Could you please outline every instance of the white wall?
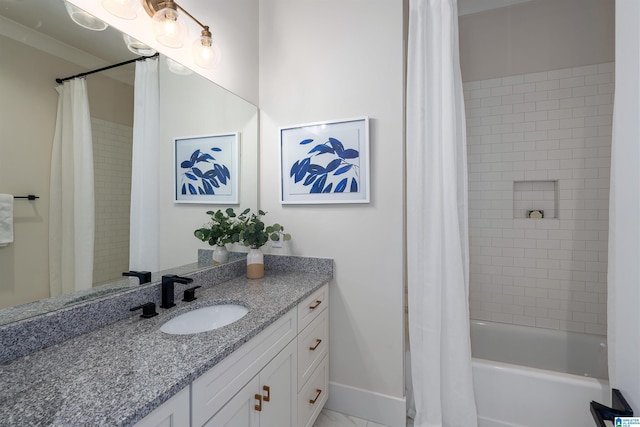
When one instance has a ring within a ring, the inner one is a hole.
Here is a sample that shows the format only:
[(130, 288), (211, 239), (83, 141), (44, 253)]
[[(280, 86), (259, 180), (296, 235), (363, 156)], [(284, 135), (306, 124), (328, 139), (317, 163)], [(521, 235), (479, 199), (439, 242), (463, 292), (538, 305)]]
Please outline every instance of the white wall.
[(638, 77), (640, 73), (640, 3), (635, 0), (616, 0), (616, 79), (614, 137), (612, 157), (614, 164), (612, 171), (612, 192), (617, 200), (616, 205), (611, 207), (611, 217), (620, 228), (612, 228), (609, 267), (609, 281), (610, 285), (608, 315), (609, 356), (611, 385), (621, 390), (628, 402), (636, 413), (640, 412), (640, 326), (638, 320), (638, 307), (640, 303), (640, 233), (638, 214), (640, 207), (640, 152), (638, 142), (640, 138), (640, 85)]
[[(262, 0), (260, 7), (260, 205), (270, 219), (285, 225), (292, 235), (293, 252), (298, 255), (332, 257), (335, 261), (334, 279), (331, 284), (331, 313), (330, 394), (328, 407), (387, 425), (404, 425), (405, 417), (403, 379), (403, 275), (404, 271), (403, 204), (404, 147), (403, 142), (403, 0), (374, 1), (340, 0), (313, 2), (294, 0)], [(368, 114), (371, 120), (371, 203), (362, 205), (312, 205), (282, 206), (279, 201), (279, 127), (317, 121), (345, 119)]]

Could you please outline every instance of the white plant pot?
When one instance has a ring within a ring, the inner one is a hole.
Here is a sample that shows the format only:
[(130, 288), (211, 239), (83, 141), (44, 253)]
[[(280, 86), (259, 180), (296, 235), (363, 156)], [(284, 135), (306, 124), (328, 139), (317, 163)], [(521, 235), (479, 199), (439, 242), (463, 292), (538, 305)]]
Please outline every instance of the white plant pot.
[(213, 250), (212, 259), (212, 264), (215, 265), (222, 263), (227, 262), (229, 257), (229, 253), (225, 245), (215, 245)]

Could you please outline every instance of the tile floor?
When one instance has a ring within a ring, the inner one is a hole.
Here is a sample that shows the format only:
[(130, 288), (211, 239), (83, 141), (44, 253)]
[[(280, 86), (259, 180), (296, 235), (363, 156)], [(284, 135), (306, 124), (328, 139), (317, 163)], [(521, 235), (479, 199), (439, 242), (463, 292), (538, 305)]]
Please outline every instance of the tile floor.
[[(315, 422), (313, 427), (386, 427), (386, 426), (370, 421), (364, 420), (325, 409), (323, 409)], [(409, 418), (407, 421), (407, 427), (414, 427), (412, 422)]]

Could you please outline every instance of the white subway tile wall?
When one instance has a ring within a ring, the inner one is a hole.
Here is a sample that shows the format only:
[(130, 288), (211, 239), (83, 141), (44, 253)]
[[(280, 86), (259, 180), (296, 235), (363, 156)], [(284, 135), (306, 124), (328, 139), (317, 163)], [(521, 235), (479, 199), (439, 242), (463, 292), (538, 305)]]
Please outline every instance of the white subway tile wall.
[[(467, 125), (469, 180), (470, 257), (470, 313), (474, 319), (606, 335), (606, 295), (609, 181), (614, 85), (614, 62), (464, 83)], [(545, 210), (545, 219), (530, 219), (525, 216), (528, 207)]]
[(95, 224), (94, 275), (94, 285), (99, 284), (121, 278), (121, 273), (128, 270), (129, 260), (129, 229), (131, 185), (132, 127), (95, 118), (91, 119), (94, 152), (95, 209), (96, 213)]

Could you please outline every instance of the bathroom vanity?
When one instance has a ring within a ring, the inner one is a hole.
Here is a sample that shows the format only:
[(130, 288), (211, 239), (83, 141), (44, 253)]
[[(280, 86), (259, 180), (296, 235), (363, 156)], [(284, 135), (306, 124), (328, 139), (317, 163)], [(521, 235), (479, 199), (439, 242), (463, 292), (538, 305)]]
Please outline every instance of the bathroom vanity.
[[(248, 280), (242, 275), (215, 285), (200, 282), (196, 276), (193, 284), (204, 286), (196, 292), (197, 299), (192, 302), (181, 302), (183, 288), (176, 288), (176, 306), (168, 310), (157, 308), (159, 315), (148, 319), (134, 315), (0, 365), (0, 417), (3, 425), (30, 425), (155, 426), (159, 425), (194, 426), (260, 426), (264, 427), (311, 426), (327, 399), (328, 371), (328, 284), (332, 275), (332, 260), (324, 260), (329, 268), (304, 268), (304, 262), (284, 263), (276, 257), (263, 280)], [(165, 322), (190, 310), (221, 303), (244, 305), (250, 309), (246, 315), (233, 323), (210, 331), (186, 335), (170, 335), (159, 330)]]
[(161, 425), (224, 426), (234, 427), (255, 426), (312, 426), (327, 398), (328, 370), (328, 286), (325, 284), (262, 332), (194, 381), (144, 419), (137, 423), (135, 427), (152, 427)]

